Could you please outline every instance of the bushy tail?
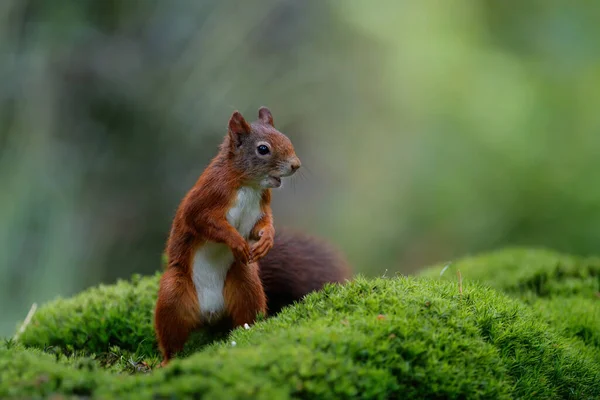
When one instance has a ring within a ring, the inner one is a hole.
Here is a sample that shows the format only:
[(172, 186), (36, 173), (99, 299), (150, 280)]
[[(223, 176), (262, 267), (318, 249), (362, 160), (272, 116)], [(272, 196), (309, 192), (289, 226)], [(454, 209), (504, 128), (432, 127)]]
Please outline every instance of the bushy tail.
[(268, 311), (270, 315), (280, 312), (281, 308), (301, 299), (310, 292), (321, 289), (326, 283), (342, 283), (351, 278), (352, 274), (350, 266), (340, 252), (323, 240), (303, 234), (277, 228), (273, 247), (269, 252), (259, 263), (260, 269), (260, 275), (268, 301)]

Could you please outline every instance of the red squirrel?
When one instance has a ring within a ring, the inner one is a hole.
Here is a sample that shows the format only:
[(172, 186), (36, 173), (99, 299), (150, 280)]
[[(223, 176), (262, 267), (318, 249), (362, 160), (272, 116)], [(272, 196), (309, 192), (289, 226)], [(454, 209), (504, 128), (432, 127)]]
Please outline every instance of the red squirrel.
[[(227, 316), (235, 327), (254, 322), (258, 314), (267, 315), (267, 300), (259, 274), (257, 261), (265, 257), (274, 244), (275, 235), (271, 207), (271, 189), (280, 187), (283, 177), (291, 176), (302, 165), (290, 140), (275, 128), (271, 112), (265, 107), (260, 107), (256, 122), (248, 123), (240, 113), (235, 110), (229, 121), (227, 134), (216, 155), (180, 204), (175, 215), (166, 248), (168, 261), (166, 270), (161, 278), (155, 313), (155, 331), (163, 359), (162, 365), (166, 365), (176, 352), (181, 350), (193, 330)], [(256, 241), (250, 248), (248, 240)]]

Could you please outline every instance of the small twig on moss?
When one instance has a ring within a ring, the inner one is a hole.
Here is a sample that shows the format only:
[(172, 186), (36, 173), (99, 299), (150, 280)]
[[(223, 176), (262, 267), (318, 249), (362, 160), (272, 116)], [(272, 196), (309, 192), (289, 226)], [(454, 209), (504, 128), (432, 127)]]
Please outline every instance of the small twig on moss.
[(460, 272), (460, 270), (457, 270), (458, 281), (459, 293), (460, 297), (462, 298), (463, 291), (462, 282), (462, 276)]
[(13, 340), (18, 340), (18, 338), (25, 330), (30, 323), (35, 312), (36, 312), (37, 308), (37, 303), (33, 303), (23, 323), (20, 328), (15, 335), (14, 334)]

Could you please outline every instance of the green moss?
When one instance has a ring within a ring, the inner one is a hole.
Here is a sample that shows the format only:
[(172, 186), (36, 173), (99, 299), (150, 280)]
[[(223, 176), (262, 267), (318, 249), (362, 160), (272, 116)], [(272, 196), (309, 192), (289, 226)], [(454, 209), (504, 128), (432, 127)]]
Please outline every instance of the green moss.
[[(450, 264), (450, 268), (444, 272), (444, 278), (453, 277), (457, 270), (461, 272), (463, 279), (469, 281), (478, 281), (495, 288), (524, 299), (532, 297), (579, 296), (594, 298), (600, 291), (600, 257), (579, 258), (541, 249), (514, 248), (462, 259)], [(422, 271), (421, 276), (438, 277), (443, 270), (443, 264)]]
[[(147, 277), (135, 276), (129, 281), (119, 280), (115, 285), (102, 285), (87, 290), (69, 299), (59, 298), (42, 306), (34, 315), (26, 330), (19, 337), (19, 342), (29, 347), (44, 348), (67, 355), (77, 352), (96, 356), (108, 367), (121, 362), (123, 358), (130, 360), (129, 365), (142, 360), (154, 366), (158, 360), (158, 351), (153, 328), (153, 313), (156, 300), (160, 273)], [(195, 332), (186, 345), (182, 355), (191, 353), (213, 341), (224, 337), (224, 333), (216, 329)]]
[(525, 302), (545, 321), (553, 326), (565, 336), (575, 338), (592, 347), (591, 351), (595, 353), (600, 363), (600, 258), (596, 257), (581, 258), (560, 254), (549, 250), (516, 248), (461, 259), (451, 264), (449, 268), (440, 265), (424, 270), (420, 275), (457, 282), (456, 272), (460, 271), (464, 283), (476, 281), (500, 290)]
[(155, 353), (156, 349), (152, 325), (153, 311), (158, 289), (159, 274), (149, 277), (134, 276), (130, 281), (119, 281), (113, 285), (102, 285), (87, 290), (71, 298), (65, 299), (60, 298), (41, 307), (32, 319), (30, 324), (20, 338), (20, 342), (28, 346), (44, 347), (53, 346), (67, 353), (77, 350), (98, 353), (107, 352), (112, 346), (146, 355)]
[[(47, 395), (51, 393), (104, 397), (119, 397), (132, 392), (141, 397), (199, 394), (207, 398), (238, 398), (250, 396), (268, 398), (349, 398), (359, 395), (366, 398), (388, 398), (394, 396), (440, 398), (480, 397), (503, 398), (537, 396), (547, 398), (575, 398), (600, 396), (600, 369), (583, 347), (565, 338), (543, 321), (536, 318), (528, 307), (493, 290), (467, 283), (461, 296), (454, 282), (412, 278), (381, 279), (369, 280), (360, 278), (344, 287), (333, 286), (309, 296), (303, 303), (287, 309), (277, 317), (260, 323), (249, 330), (237, 330), (228, 338), (171, 364), (168, 368), (134, 376), (112, 374), (104, 370), (96, 357), (66, 357), (58, 353), (54, 356), (16, 346), (0, 349), (0, 396)], [(102, 292), (90, 291), (88, 295), (100, 298)], [(60, 312), (54, 310), (53, 318), (59, 318)], [(39, 324), (28, 329), (34, 331), (39, 329)], [(54, 304), (64, 308), (64, 301)], [(59, 320), (69, 323), (65, 315)]]
[(152, 327), (152, 311), (157, 289), (158, 275), (91, 289), (69, 299), (61, 299), (41, 307), (17, 344), (10, 342), (0, 346), (0, 397), (48, 396), (54, 394), (115, 399), (133, 393), (140, 398), (193, 397), (216, 398), (414, 398), (600, 398), (599, 301), (597, 297), (597, 263), (592, 259), (581, 260), (548, 252), (517, 249), (458, 261), (452, 269), (460, 269), (463, 277), (462, 294), (451, 269), (440, 279), (441, 266), (422, 273), (433, 277), (400, 277), (392, 279), (358, 279), (344, 286), (332, 285), (248, 330), (238, 329), (222, 340), (199, 332), (181, 357), (164, 369), (155, 368), (158, 358)]
[(572, 297), (565, 298), (541, 299), (532, 303), (531, 304), (534, 310), (541, 314), (545, 321), (553, 326), (565, 336), (571, 337), (579, 339), (585, 344), (595, 348), (598, 355), (598, 361), (600, 364), (600, 299)]

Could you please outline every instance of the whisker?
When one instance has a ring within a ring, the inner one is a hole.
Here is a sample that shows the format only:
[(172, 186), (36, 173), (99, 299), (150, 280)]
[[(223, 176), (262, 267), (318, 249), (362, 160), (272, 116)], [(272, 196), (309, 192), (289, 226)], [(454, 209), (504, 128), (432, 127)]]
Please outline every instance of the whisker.
[(307, 180), (307, 178), (303, 170), (300, 170), (298, 175), (300, 179), (305, 180), (303, 181)]
[(314, 175), (310, 169), (309, 169), (307, 165), (303, 165), (302, 168), (304, 170), (305, 170), (312, 176)]

